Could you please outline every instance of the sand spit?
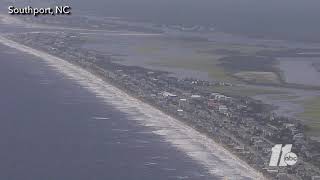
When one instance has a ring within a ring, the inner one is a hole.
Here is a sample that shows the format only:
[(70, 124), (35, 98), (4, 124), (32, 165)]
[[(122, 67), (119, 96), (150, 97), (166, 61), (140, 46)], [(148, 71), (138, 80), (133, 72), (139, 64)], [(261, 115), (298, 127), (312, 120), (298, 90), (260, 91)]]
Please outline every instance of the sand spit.
[(227, 177), (228, 180), (232, 179), (236, 180), (245, 179), (264, 179), (262, 175), (244, 162), (233, 155), (211, 139), (193, 129), (181, 122), (167, 115), (153, 107), (138, 100), (132, 97), (115, 87), (105, 82), (101, 79), (86, 71), (60, 58), (58, 58), (49, 54), (20, 44), (0, 36), (0, 43), (23, 52), (33, 55), (40, 58), (51, 67), (70, 78), (76, 81), (82, 86), (86, 88), (107, 103), (113, 105), (114, 107), (127, 114), (134, 120), (140, 124), (155, 129), (153, 133), (157, 134), (180, 151), (185, 153), (194, 160), (208, 169), (209, 172), (215, 176)]

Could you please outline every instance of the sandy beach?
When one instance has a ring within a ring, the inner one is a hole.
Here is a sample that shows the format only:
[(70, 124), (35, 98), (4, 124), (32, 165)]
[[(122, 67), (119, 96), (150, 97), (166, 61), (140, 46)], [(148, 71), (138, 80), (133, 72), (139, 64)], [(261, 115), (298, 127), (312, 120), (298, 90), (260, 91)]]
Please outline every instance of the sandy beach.
[(254, 179), (264, 179), (262, 175), (247, 164), (232, 154), (209, 138), (183, 123), (167, 115), (151, 106), (140, 101), (130, 96), (119, 89), (109, 84), (90, 73), (62, 59), (49, 54), (17, 43), (0, 36), (0, 43), (25, 53), (33, 55), (42, 59), (46, 64), (67, 77), (77, 82), (83, 87), (87, 88), (91, 92), (102, 99), (105, 103), (110, 104), (116, 108), (132, 117), (138, 123), (151, 128), (153, 132), (161, 137), (179, 150), (185, 153), (193, 159), (206, 167), (210, 173), (230, 179), (239, 179), (239, 177)]

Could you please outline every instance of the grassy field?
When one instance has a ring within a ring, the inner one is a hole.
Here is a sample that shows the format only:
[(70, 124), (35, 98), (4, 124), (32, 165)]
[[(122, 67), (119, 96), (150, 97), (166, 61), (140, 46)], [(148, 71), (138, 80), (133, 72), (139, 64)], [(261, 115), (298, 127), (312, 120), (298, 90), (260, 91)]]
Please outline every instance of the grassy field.
[(180, 57), (168, 59), (162, 59), (161, 61), (153, 62), (150, 64), (152, 65), (177, 68), (182, 68), (186, 69), (191, 70), (208, 73), (209, 77), (215, 80), (224, 81), (234, 82), (238, 80), (235, 79), (225, 71), (222, 67), (218, 66), (218, 59), (222, 57), (218, 55), (211, 55), (199, 53), (194, 53), (196, 54), (193, 54), (189, 57), (184, 58)]
[[(267, 77), (266, 75), (261, 75), (260, 70), (257, 70), (260, 76), (248, 74), (246, 74), (244, 78), (240, 72), (240, 77), (236, 77), (235, 73), (222, 66), (219, 59), (233, 55), (226, 52), (235, 52), (241, 55), (246, 55), (251, 56), (260, 51), (265, 50), (274, 50), (274, 48), (265, 46), (261, 46), (253, 44), (239, 44), (227, 42), (209, 42), (205, 40), (201, 40), (185, 39), (169, 37), (157, 37), (143, 38), (139, 39), (139, 43), (136, 43), (136, 37), (134, 37), (126, 44), (123, 39), (119, 39), (119, 44), (125, 44), (120, 46), (125, 55), (129, 56), (133, 55), (141, 59), (150, 59), (150, 62), (145, 61), (146, 65), (159, 66), (173, 68), (181, 68), (186, 70), (199, 71), (197, 72), (207, 73), (210, 79), (220, 81), (225, 81), (233, 83), (239, 83), (241, 78), (245, 79), (247, 78), (258, 77), (257, 81), (261, 81), (267, 83), (274, 82), (278, 82), (277, 78), (274, 78), (272, 74)], [(87, 36), (88, 41), (100, 42), (99, 38), (90, 36)], [(112, 37), (111, 40), (117, 40), (118, 37)], [(242, 59), (235, 58), (235, 61), (242, 61)], [(241, 73), (244, 70), (238, 69)]]
[(299, 96), (291, 94), (288, 92), (286, 93), (278, 94), (275, 96), (271, 96), (270, 98), (274, 100), (290, 101), (292, 101), (296, 102), (296, 101), (299, 97)]
[[(231, 54), (218, 53), (222, 51), (229, 52), (234, 52), (238, 53), (242, 55), (253, 55), (258, 52), (264, 50), (273, 50), (269, 47), (264, 47), (252, 45), (241, 44), (223, 43), (219, 43), (203, 41), (182, 40), (176, 39), (166, 39), (165, 41), (154, 43), (143, 44), (137, 48), (138, 52), (144, 54), (159, 54), (163, 58), (156, 61), (152, 61), (149, 65), (168, 67), (177, 68), (182, 68), (190, 70), (208, 73), (209, 78), (220, 81), (227, 81), (233, 83), (237, 83), (241, 81), (236, 76), (235, 78), (234, 72), (232, 72), (221, 65), (221, 61), (218, 60), (225, 57), (231, 56)], [(279, 82), (277, 77), (272, 77), (275, 75), (270, 73), (272, 76), (270, 81), (270, 74), (268, 77), (259, 75), (263, 72), (259, 74), (258, 80), (267, 83), (277, 83)], [(177, 48), (177, 51), (183, 49), (179, 55), (170, 53), (170, 48)]]
[(263, 83), (276, 84), (280, 84), (280, 82), (279, 78), (276, 73), (272, 72), (265, 72), (247, 71), (243, 71), (236, 73), (233, 75), (243, 80), (251, 82)]
[(259, 88), (255, 88), (243, 86), (221, 86), (217, 87), (214, 87), (213, 90), (215, 92), (224, 93), (228, 95), (235, 96), (251, 96), (249, 97), (260, 95), (271, 94), (278, 95), (282, 95), (286, 96), (288, 92), (278, 90), (274, 90)]
[[(184, 40), (180, 40), (180, 44), (188, 48), (192, 48), (202, 52), (212, 53), (214, 50), (218, 50), (222, 49), (240, 52), (242, 54), (253, 54), (263, 50), (276, 50), (283, 49), (283, 47), (278, 47), (262, 46), (251, 44), (244, 43), (242, 44), (238, 43), (224, 42), (214, 42), (202, 41)], [(175, 43), (179, 43), (179, 39), (172, 40), (172, 38), (170, 42), (171, 44), (173, 40), (174, 42)]]
[(306, 125), (310, 128), (309, 130), (309, 134), (312, 135), (320, 136), (320, 96), (316, 97), (318, 98), (314, 98), (305, 102), (304, 101), (304, 106), (305, 110), (301, 115), (300, 114), (301, 118), (306, 119)]

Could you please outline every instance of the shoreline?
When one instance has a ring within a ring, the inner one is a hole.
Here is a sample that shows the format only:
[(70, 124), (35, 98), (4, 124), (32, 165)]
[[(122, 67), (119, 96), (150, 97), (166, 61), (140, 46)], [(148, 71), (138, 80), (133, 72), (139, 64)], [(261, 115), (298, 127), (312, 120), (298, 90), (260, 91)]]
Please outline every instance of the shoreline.
[[(240, 175), (256, 179), (265, 179), (261, 173), (257, 171), (210, 138), (194, 129), (182, 122), (166, 114), (150, 105), (145, 103), (140, 100), (133, 97), (116, 87), (106, 82), (89, 72), (62, 59), (49, 54), (14, 42), (5, 38), (0, 35), (0, 43), (23, 52), (39, 57), (50, 66), (60, 72), (74, 80), (87, 89), (98, 96), (107, 103), (111, 104), (120, 110), (131, 116), (138, 122), (144, 126), (156, 128), (158, 130), (153, 131), (154, 134), (158, 134), (173, 146), (182, 151), (208, 169), (209, 173), (216, 175), (223, 176), (235, 179)], [(182, 138), (171, 137), (169, 135), (177, 135)], [(216, 166), (220, 166), (220, 168), (216, 168)], [(220, 162), (222, 159), (223, 163)]]

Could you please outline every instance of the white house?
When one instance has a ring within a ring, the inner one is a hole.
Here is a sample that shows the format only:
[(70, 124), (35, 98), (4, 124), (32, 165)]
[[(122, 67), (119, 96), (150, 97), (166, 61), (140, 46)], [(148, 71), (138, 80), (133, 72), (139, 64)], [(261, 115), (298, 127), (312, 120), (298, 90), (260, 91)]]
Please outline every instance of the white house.
[(218, 110), (219, 110), (220, 113), (227, 113), (228, 109), (225, 105), (220, 105)]
[(165, 97), (177, 97), (177, 95), (167, 92), (163, 92), (162, 95)]

